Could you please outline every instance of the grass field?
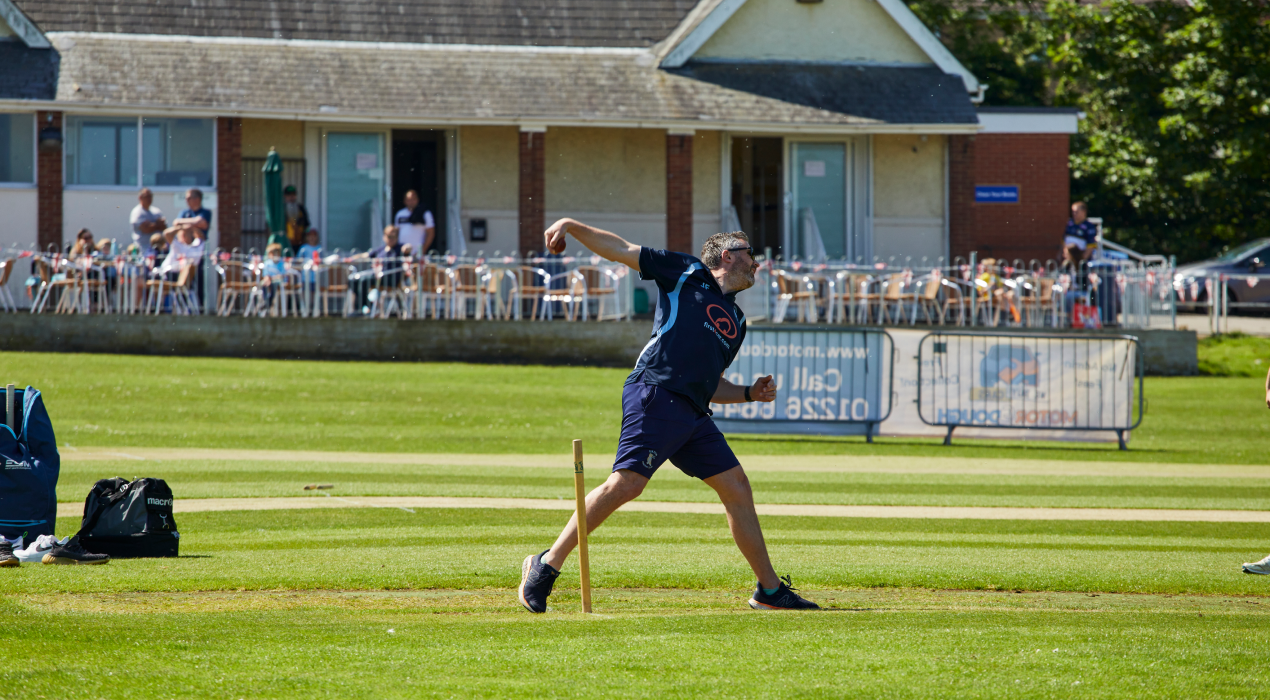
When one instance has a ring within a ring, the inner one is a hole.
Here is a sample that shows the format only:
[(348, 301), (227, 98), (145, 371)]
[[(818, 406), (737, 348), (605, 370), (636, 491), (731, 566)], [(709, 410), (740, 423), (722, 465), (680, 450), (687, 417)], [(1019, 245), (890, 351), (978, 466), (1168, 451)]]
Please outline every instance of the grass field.
[[(718, 515), (619, 512), (591, 536), (596, 615), (580, 615), (576, 561), (568, 562), (546, 616), (530, 616), (514, 600), (521, 558), (546, 548), (568, 516), (560, 510), (344, 508), (178, 513), (182, 558), (118, 561), (102, 567), (26, 566), (0, 571), (0, 648), (0, 698), (595, 697), (1265, 697), (1270, 663), (1270, 578), (1243, 575), (1238, 565), (1270, 553), (1270, 525), (1253, 523), (865, 518), (764, 516), (763, 523), (777, 568), (828, 611), (808, 614), (758, 614), (743, 605), (754, 582)], [(590, 482), (598, 484), (614, 449), (621, 370), (281, 362), (0, 353), (6, 376), (42, 389), (64, 449), (59, 500), (79, 502), (97, 477), (163, 476), (180, 499), (303, 495), (305, 483), (333, 483), (332, 496), (571, 497), (568, 438), (586, 439)], [(950, 449), (923, 439), (733, 440), (761, 503), (1265, 510), (1270, 506), (1270, 430), (1259, 378), (1150, 379), (1146, 420), (1126, 454), (1098, 445), (961, 441)], [(710, 489), (667, 466), (649, 485), (643, 500), (697, 502), (715, 500)], [(316, 451), (306, 454), (194, 452), (190, 448)], [(58, 531), (69, 534), (78, 524), (63, 517)]]
[[(591, 449), (611, 453), (615, 450), (624, 370), (442, 364), (304, 362), (23, 353), (0, 353), (7, 380), (38, 387), (57, 416), (58, 442), (73, 445), (225, 447), (394, 452), (561, 453), (574, 437), (586, 440)], [(1121, 454), (1113, 444), (1083, 444), (961, 440), (949, 449), (937, 439), (883, 439), (870, 446), (861, 438), (774, 439), (767, 436), (733, 437), (734, 448), (741, 454), (799, 454), (890, 455), (1249, 464), (1263, 464), (1270, 453), (1270, 411), (1265, 411), (1263, 382), (1251, 377), (1150, 378), (1146, 383), (1147, 411), (1142, 427), (1133, 433), (1133, 449)]]

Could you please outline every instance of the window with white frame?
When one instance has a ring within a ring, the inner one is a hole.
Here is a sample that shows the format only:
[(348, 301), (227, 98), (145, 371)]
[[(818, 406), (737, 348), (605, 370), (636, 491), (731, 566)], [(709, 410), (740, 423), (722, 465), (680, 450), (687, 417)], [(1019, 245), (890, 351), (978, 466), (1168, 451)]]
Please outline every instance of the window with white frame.
[(0, 184), (33, 184), (35, 173), (34, 167), (35, 155), (34, 114), (22, 114), (0, 113)]
[(214, 145), (214, 123), (212, 119), (70, 116), (67, 120), (65, 147), (66, 183), (70, 185), (137, 187), (213, 187)]

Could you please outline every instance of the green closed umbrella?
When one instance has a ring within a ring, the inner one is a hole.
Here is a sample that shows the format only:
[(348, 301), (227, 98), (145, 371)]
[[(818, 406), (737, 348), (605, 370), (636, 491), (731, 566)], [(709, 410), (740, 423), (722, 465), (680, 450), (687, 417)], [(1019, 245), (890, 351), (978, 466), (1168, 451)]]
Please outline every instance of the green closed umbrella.
[(283, 194), (282, 174), (283, 166), (281, 158), (272, 147), (267, 156), (266, 163), (262, 169), (263, 175), (265, 211), (267, 229), (271, 234), (278, 233), (285, 233), (286, 225), (285, 204)]

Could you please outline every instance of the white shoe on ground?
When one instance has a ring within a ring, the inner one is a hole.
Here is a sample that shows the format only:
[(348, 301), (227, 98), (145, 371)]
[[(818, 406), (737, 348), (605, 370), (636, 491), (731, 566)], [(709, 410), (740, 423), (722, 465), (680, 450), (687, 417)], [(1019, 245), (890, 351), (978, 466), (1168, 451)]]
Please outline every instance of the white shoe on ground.
[(1270, 575), (1270, 555), (1256, 563), (1243, 563), (1243, 572), (1249, 574)]
[(60, 540), (51, 535), (41, 535), (25, 549), (15, 551), (14, 554), (23, 563), (41, 563), (44, 555), (50, 552), (53, 546), (58, 545), (64, 545), (69, 541), (69, 537), (65, 537)]

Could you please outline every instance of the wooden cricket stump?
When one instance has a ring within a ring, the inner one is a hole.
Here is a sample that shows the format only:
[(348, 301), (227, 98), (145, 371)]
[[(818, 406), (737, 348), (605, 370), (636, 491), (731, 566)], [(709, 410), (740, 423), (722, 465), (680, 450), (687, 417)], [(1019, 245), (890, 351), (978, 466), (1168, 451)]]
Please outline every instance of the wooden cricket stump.
[(582, 441), (576, 438), (573, 442), (574, 476), (580, 570), (582, 605), (584, 614), (592, 612), (587, 539), (586, 499), (586, 491), (584, 474)]

